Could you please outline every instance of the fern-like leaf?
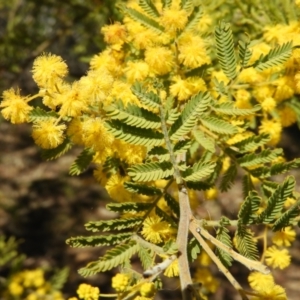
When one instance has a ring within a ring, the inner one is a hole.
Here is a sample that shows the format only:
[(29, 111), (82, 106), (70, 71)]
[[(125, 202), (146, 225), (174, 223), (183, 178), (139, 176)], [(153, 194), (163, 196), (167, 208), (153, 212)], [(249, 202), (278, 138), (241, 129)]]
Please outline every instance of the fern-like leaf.
[(162, 27), (159, 23), (143, 14), (136, 10), (128, 7), (127, 7), (125, 8), (124, 9), (125, 13), (126, 13), (134, 20), (145, 26), (146, 28), (150, 29), (159, 34), (162, 34), (164, 31), (164, 27)]
[(150, 249), (143, 247), (145, 246), (139, 245), (138, 255), (140, 259), (144, 270), (146, 270), (153, 266), (154, 262), (154, 252)]
[(244, 198), (248, 197), (249, 193), (254, 190), (254, 186), (252, 182), (250, 174), (247, 174), (243, 176), (242, 182), (243, 196)]
[[(189, 31), (193, 31), (198, 24), (201, 19), (203, 15), (203, 11), (200, 6), (196, 6), (193, 11), (188, 18), (187, 24), (179, 35), (180, 36), (184, 33)], [(188, 8), (184, 10), (189, 11), (191, 7)], [(188, 0), (187, 2), (189, 2), (189, 6), (192, 1)]]
[(259, 208), (260, 202), (261, 204), (261, 199), (258, 195), (256, 191), (251, 191), (242, 204), (238, 215), (239, 224), (247, 225), (252, 224), (254, 223), (258, 216), (257, 214), (256, 214)]
[(49, 281), (52, 289), (58, 291), (62, 289), (68, 278), (70, 271), (71, 270), (67, 267), (60, 269), (56, 271), (52, 277), (51, 277)]
[(89, 231), (96, 232), (100, 232), (113, 231), (117, 230), (118, 231), (126, 229), (130, 229), (135, 227), (141, 224), (143, 220), (143, 218), (139, 217), (132, 217), (130, 218), (109, 220), (101, 221), (92, 221), (85, 224), (85, 229)]
[(242, 68), (245, 68), (247, 65), (252, 55), (252, 53), (249, 49), (250, 42), (247, 42), (239, 41), (239, 52), (240, 64)]
[(238, 226), (236, 233), (236, 246), (239, 252), (244, 256), (248, 258), (253, 260), (257, 260), (258, 256), (258, 251), (255, 240), (254, 240), (252, 232), (244, 226)]
[(226, 115), (237, 116), (246, 116), (254, 114), (256, 112), (262, 108), (258, 105), (254, 106), (253, 108), (245, 109), (240, 109), (236, 107), (235, 106), (233, 102), (226, 101), (228, 102), (224, 102), (211, 107), (215, 112), (221, 113)]
[(230, 135), (238, 132), (237, 128), (231, 124), (221, 119), (214, 117), (202, 116), (200, 120), (203, 125), (210, 130), (217, 133)]
[(161, 127), (160, 119), (157, 115), (152, 112), (132, 104), (128, 104), (126, 109), (123, 104), (120, 100), (119, 102), (113, 104), (105, 108), (107, 115), (112, 119), (122, 120), (125, 124), (141, 128), (149, 128), (156, 129)]
[(117, 138), (131, 144), (137, 145), (150, 146), (148, 147), (154, 146), (162, 145), (164, 141), (163, 134), (159, 132), (151, 130), (152, 129), (139, 128), (125, 124), (121, 121), (117, 120), (107, 121), (106, 124), (107, 130), (113, 134)]
[(172, 175), (173, 175), (174, 171), (172, 163), (168, 162), (159, 162), (154, 163), (136, 164), (129, 169), (128, 175), (131, 176), (134, 181), (147, 181), (158, 180), (164, 178), (166, 178)]
[(286, 211), (275, 221), (273, 227), (272, 225), (272, 230), (275, 231), (283, 230), (286, 227), (292, 224), (293, 220), (294, 219), (298, 216), (299, 216), (300, 211), (299, 206), (299, 201), (298, 201), (293, 205)]
[(258, 135), (254, 135), (242, 140), (242, 141), (236, 143), (231, 146), (233, 146), (239, 149), (239, 153), (253, 152), (254, 151), (258, 148), (264, 145), (270, 140), (270, 136), (267, 134), (262, 134)]
[(39, 107), (37, 107), (33, 109), (29, 112), (29, 122), (33, 122), (33, 123), (42, 121), (46, 120), (50, 118), (58, 118), (58, 114), (56, 112), (52, 111), (46, 111)]
[(236, 69), (237, 65), (236, 60), (234, 48), (233, 37), (231, 29), (229, 24), (225, 24), (224, 22), (221, 22), (219, 26), (215, 29), (215, 38), (217, 49), (217, 56), (221, 67), (223, 71), (228, 78), (232, 80), (233, 79), (237, 76)]
[(201, 246), (198, 241), (194, 236), (189, 242), (187, 248), (188, 255), (189, 261), (193, 262), (194, 261), (196, 260), (201, 251)]
[(152, 196), (162, 195), (162, 191), (159, 189), (158, 188), (146, 185), (134, 183), (132, 182), (125, 182), (124, 185), (125, 189), (131, 192), (131, 193), (135, 193), (143, 195)]
[(275, 150), (270, 149), (266, 149), (259, 153), (255, 153), (247, 154), (237, 160), (240, 166), (243, 167), (252, 167), (261, 164), (269, 163), (275, 160), (278, 156), (282, 155), (282, 149), (273, 149)]
[(88, 167), (92, 161), (93, 157), (95, 153), (91, 148), (85, 148), (79, 155), (75, 161), (74, 161), (70, 167), (69, 174), (73, 176), (76, 175), (78, 175), (85, 171)]
[(207, 163), (202, 163), (201, 161), (199, 162), (194, 164), (192, 168), (188, 168), (182, 175), (185, 181), (191, 181), (196, 182), (208, 177), (209, 176), (213, 173), (216, 166), (216, 164), (215, 162)]
[(220, 189), (222, 192), (227, 191), (231, 188), (232, 184), (233, 184), (237, 174), (237, 166), (234, 164), (232, 164), (226, 171), (223, 176), (220, 185)]
[(89, 247), (106, 246), (110, 246), (118, 244), (122, 242), (126, 241), (131, 238), (132, 234), (131, 232), (127, 233), (121, 233), (108, 235), (92, 236), (86, 237), (84, 236), (72, 237), (66, 240), (66, 243), (72, 247), (80, 248)]
[(221, 95), (226, 96), (228, 95), (228, 88), (225, 84), (224, 81), (217, 81), (219, 80), (215, 77), (214, 76), (212, 80), (214, 88), (214, 89), (217, 93)]
[(280, 184), (272, 195), (268, 200), (267, 206), (265, 210), (260, 214), (258, 218), (258, 222), (262, 222), (266, 224), (272, 223), (281, 211), (283, 207), (285, 200), (292, 195), (295, 185), (295, 181), (294, 177), (290, 176), (286, 178), (286, 180), (281, 184)]
[(149, 210), (152, 205), (151, 203), (147, 203), (139, 202), (140, 203), (132, 202), (125, 202), (123, 203), (110, 203), (106, 205), (107, 210), (120, 213), (134, 213), (138, 212), (145, 211)]
[(155, 158), (159, 160), (160, 161), (165, 161), (170, 159), (170, 155), (168, 150), (162, 146), (155, 146), (157, 147), (153, 147), (148, 153), (148, 157), (151, 158)]
[(166, 193), (164, 196), (164, 198), (168, 206), (172, 211), (179, 219), (180, 215), (180, 212), (178, 200), (177, 202), (176, 199), (173, 198), (170, 194)]
[(191, 147), (191, 143), (192, 143), (190, 139), (186, 139), (186, 140), (179, 141), (175, 144), (173, 149), (174, 153), (175, 154), (179, 154), (187, 152), (190, 147)]
[(291, 170), (291, 169), (295, 169), (300, 167), (300, 157), (289, 162), (283, 163), (281, 163), (273, 164), (270, 169), (270, 175), (272, 175), (272, 176), (285, 173)]
[(173, 218), (168, 214), (157, 206), (155, 209), (155, 212), (157, 216), (158, 216), (168, 223), (170, 227), (176, 228), (178, 226), (178, 222), (175, 222)]
[(63, 155), (67, 152), (73, 147), (73, 143), (67, 138), (63, 141), (64, 142), (57, 147), (53, 149), (42, 149), (41, 153), (41, 157), (45, 160), (53, 160), (58, 158)]
[[(218, 240), (224, 244), (231, 248), (233, 247), (232, 244), (231, 239), (229, 235), (229, 231), (226, 227), (222, 226), (218, 228), (216, 238)], [(229, 253), (219, 248), (217, 248), (217, 254), (224, 266), (229, 267), (232, 265), (232, 260), (233, 260)]]
[(129, 241), (128, 243), (119, 245), (112, 249), (106, 252), (105, 256), (100, 259), (100, 260), (89, 263), (86, 267), (82, 268), (78, 271), (81, 276), (85, 277), (94, 275), (100, 272), (104, 272), (109, 270), (122, 264), (130, 259), (139, 249), (139, 245), (134, 241)]
[(268, 198), (272, 196), (271, 195), (275, 192), (279, 185), (278, 183), (272, 181), (264, 180), (262, 186), (262, 191), (263, 189), (264, 196)]
[(197, 122), (199, 116), (207, 109), (209, 102), (213, 100), (208, 92), (201, 92), (196, 95), (192, 97), (188, 103), (185, 106), (180, 116), (170, 128), (169, 135), (172, 140), (178, 140), (183, 136), (189, 133), (194, 126)]
[(159, 13), (156, 8), (152, 1), (150, 0), (139, 0), (139, 5), (144, 11), (145, 12), (150, 16), (154, 18), (159, 17)]
[(292, 53), (292, 41), (285, 43), (276, 47), (276, 48), (270, 50), (270, 52), (266, 55), (262, 55), (254, 64), (254, 68), (259, 71), (262, 71), (269, 68), (280, 65), (287, 61), (291, 55)]
[(162, 0), (163, 8), (170, 8), (171, 4), (172, 4), (172, 0)]
[(215, 140), (212, 138), (204, 134), (202, 131), (198, 130), (193, 130), (193, 136), (194, 136), (196, 141), (204, 148), (209, 151), (213, 153), (215, 152)]
[(135, 83), (132, 87), (131, 89), (133, 93), (141, 102), (143, 104), (150, 108), (154, 109), (158, 109), (160, 107), (161, 103), (161, 101), (158, 95), (152, 92), (145, 92), (143, 89), (141, 84), (139, 83)]
[(214, 187), (214, 184), (210, 184), (212, 183), (197, 181), (199, 182), (187, 181), (186, 184), (189, 189), (191, 189), (201, 191), (205, 191), (210, 189)]

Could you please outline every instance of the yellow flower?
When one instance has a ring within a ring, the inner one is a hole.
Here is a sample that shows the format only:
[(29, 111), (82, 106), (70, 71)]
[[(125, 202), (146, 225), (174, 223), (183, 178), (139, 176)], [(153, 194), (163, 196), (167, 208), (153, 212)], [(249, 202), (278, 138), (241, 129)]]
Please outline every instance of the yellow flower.
[(77, 290), (77, 293), (79, 298), (85, 300), (98, 300), (100, 293), (100, 291), (98, 287), (92, 287), (91, 285), (82, 283), (84, 284), (80, 284)]
[(176, 31), (184, 28), (187, 22), (188, 18), (188, 14), (185, 10), (181, 10), (177, 7), (172, 6), (172, 8), (164, 10), (162, 15), (160, 18), (160, 22), (166, 30), (172, 34), (176, 33)]
[(300, 0), (295, 0), (295, 5), (300, 8)]
[(252, 300), (287, 300), (287, 297), (285, 291), (281, 286), (272, 284), (269, 284), (262, 286), (258, 289), (257, 288), (258, 296), (253, 296)]
[(217, 198), (218, 194), (218, 190), (214, 187), (215, 188), (211, 188), (207, 190), (204, 192), (206, 200), (215, 200)]
[(166, 269), (164, 273), (165, 276), (168, 277), (174, 277), (179, 276), (179, 270), (178, 259), (177, 259), (173, 261)]
[(251, 272), (248, 277), (249, 285), (250, 283), (251, 288), (255, 289), (259, 289), (266, 285), (274, 284), (274, 279), (271, 274), (265, 275), (259, 272)]
[(148, 64), (142, 61), (129, 61), (128, 63), (127, 61), (127, 66), (124, 70), (127, 77), (129, 83), (133, 83), (137, 81), (141, 81), (145, 79), (147, 76), (149, 72), (149, 68)]
[(118, 292), (122, 292), (126, 290), (129, 285), (130, 281), (130, 278), (128, 274), (118, 273), (112, 279), (112, 287)]
[(171, 71), (172, 68), (174, 64), (174, 59), (173, 54), (171, 50), (165, 47), (159, 46), (155, 47), (150, 47), (146, 49), (145, 54), (145, 60), (146, 62), (149, 66), (151, 71), (158, 75), (162, 75), (166, 74)]
[(189, 34), (185, 34), (181, 39), (180, 37), (178, 49), (179, 47), (179, 56), (178, 56), (180, 63), (189, 68), (196, 68), (201, 66), (205, 64), (209, 64), (211, 62), (210, 58), (207, 54), (205, 44), (203, 40), (200, 36)]
[(53, 85), (57, 79), (65, 77), (68, 73), (68, 68), (66, 64), (60, 56), (45, 53), (35, 59), (32, 70), (34, 82), (35, 81), (39, 87), (49, 87)]
[(20, 96), (20, 92), (18, 88), (15, 92), (15, 90), (12, 88), (3, 92), (3, 99), (0, 105), (0, 108), (2, 108), (1, 112), (3, 116), (6, 120), (10, 120), (12, 124), (18, 124), (26, 122), (28, 119), (29, 112), (34, 108), (30, 106), (29, 106), (27, 102), (29, 98)]
[(64, 138), (64, 130), (66, 129), (66, 125), (64, 124), (56, 124), (57, 119), (53, 118), (48, 118), (50, 119), (43, 120), (33, 125), (33, 129), (32, 136), (34, 140), (37, 145), (44, 149), (50, 149), (55, 148), (63, 142)]
[(102, 27), (101, 31), (104, 35), (104, 39), (107, 43), (112, 45), (116, 45), (118, 50), (122, 45), (123, 45), (126, 40), (126, 38), (127, 34), (125, 25), (123, 25), (119, 22), (114, 23), (116, 24), (111, 25), (107, 25)]
[(261, 103), (261, 106), (264, 111), (269, 112), (273, 110), (276, 106), (276, 102), (273, 97), (269, 97), (265, 98)]
[(144, 222), (142, 232), (141, 232), (145, 239), (153, 243), (159, 243), (172, 234), (172, 229), (169, 224), (165, 221), (164, 221), (159, 217), (155, 215), (155, 216), (151, 217), (147, 217)]
[(17, 297), (21, 295), (23, 293), (24, 289), (21, 284), (18, 283), (13, 280), (8, 286), (8, 290), (12, 296), (16, 296)]
[(291, 206), (296, 203), (296, 199), (289, 197), (288, 197), (285, 202), (284, 205), (285, 208), (289, 208)]
[(113, 200), (120, 202), (124, 202), (132, 200), (132, 194), (124, 188), (124, 182), (128, 181), (130, 179), (127, 177), (123, 177), (118, 174), (113, 174), (107, 181), (105, 187), (108, 193)]
[(297, 122), (297, 115), (293, 109), (288, 106), (285, 106), (279, 110), (280, 121), (283, 127), (287, 127), (292, 125)]
[(271, 139), (270, 140), (268, 143), (270, 145), (275, 145), (280, 141), (282, 129), (281, 123), (276, 120), (272, 120), (264, 119), (259, 127), (259, 134), (264, 133), (265, 133), (269, 134)]
[(295, 229), (294, 231), (291, 227), (287, 227), (280, 231), (275, 232), (272, 238), (273, 243), (278, 246), (284, 246), (288, 247), (291, 246), (291, 241), (292, 243), (295, 239), (296, 235)]
[(280, 267), (278, 268), (283, 269), (290, 265), (291, 259), (287, 249), (279, 250), (276, 246), (272, 246), (267, 249), (265, 253), (265, 257), (266, 263), (267, 265), (272, 267), (275, 268)]
[(114, 140), (113, 146), (112, 146), (115, 151), (118, 155), (120, 159), (121, 159), (129, 164), (133, 164), (142, 163), (146, 155), (146, 147), (138, 145), (132, 145), (120, 140)]
[(187, 80), (183, 80), (180, 76), (177, 76), (173, 78), (174, 82), (170, 87), (170, 94), (173, 96), (179, 98), (177, 99), (181, 101), (183, 100), (187, 100), (192, 94), (191, 87)]
[(152, 282), (147, 282), (142, 285), (140, 289), (140, 293), (142, 297), (153, 297), (155, 293), (156, 289), (154, 283)]
[(71, 122), (68, 125), (67, 131), (66, 131), (68, 136), (71, 138), (72, 142), (78, 145), (82, 145), (84, 144), (83, 140), (82, 131), (82, 127), (83, 125), (79, 117), (77, 118), (73, 118)]

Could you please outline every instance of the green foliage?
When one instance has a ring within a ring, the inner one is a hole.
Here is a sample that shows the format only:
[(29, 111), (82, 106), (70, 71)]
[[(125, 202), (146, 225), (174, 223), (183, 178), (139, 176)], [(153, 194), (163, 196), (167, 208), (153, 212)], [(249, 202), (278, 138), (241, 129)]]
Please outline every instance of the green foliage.
[(9, 263), (13, 269), (14, 269), (20, 266), (21, 264), (25, 259), (25, 255), (21, 254), (18, 253), (18, 243), (14, 237), (11, 237), (7, 239), (4, 235), (0, 235), (0, 267), (7, 266)]
[(154, 252), (152, 250), (145, 247), (141, 245), (139, 246), (138, 255), (141, 261), (142, 265), (145, 270), (151, 267), (154, 263)]
[(286, 199), (292, 195), (295, 185), (295, 178), (290, 176), (286, 178), (286, 179), (282, 184), (278, 185), (278, 186), (274, 192), (268, 200), (267, 206), (265, 210), (260, 214), (258, 218), (258, 222), (262, 222), (266, 224), (272, 223), (281, 211), (283, 207), (283, 205)]
[(137, 212), (144, 211), (148, 210), (152, 205), (151, 203), (135, 202), (125, 202), (123, 203), (108, 203), (106, 207), (109, 210), (114, 212), (129, 213), (133, 213)]
[(156, 8), (153, 4), (152, 1), (148, 0), (139, 0), (139, 5), (149, 16), (154, 18), (159, 16), (159, 14)]
[(232, 164), (226, 171), (223, 176), (220, 185), (220, 189), (223, 193), (223, 191), (228, 191), (231, 187), (234, 182), (235, 179), (237, 174), (237, 166), (234, 164)]
[(171, 176), (174, 172), (173, 166), (171, 162), (162, 162), (158, 163), (151, 163), (139, 164), (135, 165), (129, 169), (128, 175), (131, 176), (134, 181), (150, 181), (157, 180)]
[(240, 225), (248, 225), (252, 224), (256, 222), (258, 216), (257, 213), (262, 199), (258, 196), (257, 192), (253, 191), (249, 191), (248, 195), (242, 204), (238, 215), (238, 221)]
[(223, 71), (228, 78), (232, 80), (233, 79), (237, 76), (236, 69), (237, 66), (234, 48), (233, 36), (230, 27), (230, 25), (223, 22), (222, 22), (216, 27), (215, 32), (215, 36), (217, 55), (220, 65)]
[[(203, 15), (203, 11), (201, 8), (201, 6), (196, 6), (193, 11), (189, 16), (187, 24), (183, 30), (180, 34), (190, 31), (194, 30), (197, 25), (201, 19)], [(189, 10), (187, 6), (191, 6), (192, 1), (188, 0), (187, 2), (186, 0), (184, 7), (187, 7), (187, 10)]]
[(125, 188), (132, 193), (137, 193), (143, 195), (151, 196), (160, 195), (162, 194), (162, 191), (159, 189), (151, 186), (139, 184), (134, 183), (130, 182), (125, 182), (124, 185)]
[(141, 84), (139, 83), (134, 84), (131, 89), (133, 93), (141, 102), (143, 104), (149, 107), (149, 108), (156, 109), (160, 107), (161, 103), (161, 101), (158, 95), (152, 92), (148, 92), (144, 91)]
[(106, 123), (108, 131), (112, 133), (115, 137), (119, 139), (134, 145), (153, 146), (160, 146), (163, 142), (163, 134), (159, 132), (151, 130), (152, 129), (138, 128), (133, 126), (127, 125), (121, 121), (117, 120), (107, 121)]
[(193, 262), (194, 261), (196, 260), (201, 252), (201, 246), (197, 240), (194, 237), (189, 240), (188, 247), (189, 261)]
[(106, 253), (100, 260), (89, 263), (86, 267), (82, 268), (77, 272), (84, 277), (94, 275), (100, 272), (104, 272), (110, 270), (115, 267), (121, 265), (129, 259), (136, 253), (137, 253), (139, 249), (139, 245), (134, 241), (130, 241), (125, 244), (121, 244), (106, 252)]
[(232, 145), (238, 149), (239, 153), (244, 153), (252, 151), (254, 151), (258, 148), (264, 145), (270, 140), (270, 136), (267, 134), (263, 134), (259, 135), (254, 135), (242, 140), (242, 141), (235, 143)]
[(173, 213), (179, 218), (180, 214), (179, 204), (178, 203), (170, 194), (166, 193), (164, 196), (164, 198), (168, 205), (168, 207), (170, 207)]
[(62, 144), (61, 144), (57, 147), (53, 149), (42, 149), (41, 153), (41, 157), (46, 160), (53, 160), (58, 158), (66, 153), (73, 147), (73, 143), (68, 139), (70, 138), (65, 138), (65, 139)]
[(249, 48), (250, 43), (249, 41), (245, 42), (243, 41), (239, 41), (239, 57), (240, 61), (239, 62), (242, 68), (245, 68), (247, 65), (252, 55), (252, 53)]
[(155, 146), (157, 147), (153, 147), (148, 153), (148, 157), (150, 158), (154, 158), (159, 160), (160, 161), (166, 161), (170, 159), (170, 155), (168, 150), (165, 148), (161, 146)]
[(210, 130), (217, 133), (222, 134), (229, 135), (237, 133), (237, 128), (233, 125), (221, 119), (214, 117), (202, 116), (200, 120), (203, 125)]
[(240, 109), (236, 107), (235, 107), (233, 102), (223, 102), (223, 103), (216, 105), (212, 106), (211, 108), (216, 112), (221, 113), (225, 115), (236, 116), (245, 116), (253, 114), (261, 109), (262, 108), (258, 105), (254, 106), (253, 108), (245, 109)]
[(130, 233), (119, 233), (117, 234), (103, 235), (86, 237), (82, 236), (74, 237), (67, 239), (66, 243), (72, 247), (81, 248), (87, 247), (106, 246), (110, 246), (118, 244), (125, 241), (129, 240), (132, 234)]
[(201, 92), (194, 96), (190, 100), (185, 106), (180, 116), (174, 123), (170, 128), (169, 135), (172, 140), (177, 140), (190, 132), (196, 123), (199, 117), (204, 113), (212, 99), (208, 92)]
[(40, 121), (58, 117), (58, 115), (56, 112), (50, 111), (46, 111), (39, 107), (37, 107), (32, 110), (31, 111), (29, 115), (29, 121), (35, 123), (33, 122), (38, 122)]
[[(231, 248), (233, 247), (232, 245), (231, 238), (229, 234), (229, 230), (225, 227), (223, 226), (226, 224), (220, 224), (223, 225), (218, 228), (216, 238), (221, 242)], [(217, 254), (224, 266), (229, 267), (231, 266), (232, 262), (232, 258), (229, 253), (219, 248), (217, 248)]]
[(94, 152), (91, 148), (87, 148), (83, 150), (77, 158), (72, 164), (70, 168), (69, 174), (72, 175), (78, 175), (85, 171), (87, 169), (91, 162), (95, 153)]
[(214, 162), (208, 163), (204, 163), (200, 161), (200, 162), (194, 164), (192, 168), (188, 168), (184, 173), (183, 171), (183, 177), (185, 181), (191, 181), (196, 182), (208, 177), (214, 172), (216, 165)]
[(50, 281), (51, 287), (55, 290), (61, 290), (67, 281), (70, 271), (71, 270), (67, 267), (60, 269), (56, 270), (56, 271), (52, 277), (51, 277), (49, 281)]
[(237, 229), (235, 236), (236, 236), (237, 245), (236, 246), (239, 252), (246, 257), (253, 260), (257, 260), (258, 256), (258, 251), (255, 240), (253, 238), (253, 233), (243, 225), (239, 225)]
[(292, 41), (289, 42), (284, 44), (276, 47), (276, 48), (270, 50), (270, 52), (266, 55), (261, 55), (261, 56), (254, 64), (255, 69), (259, 71), (262, 71), (272, 67), (274, 67), (282, 64), (288, 60), (292, 53)]
[(195, 130), (192, 132), (195, 139), (202, 147), (209, 151), (213, 153), (215, 152), (215, 140), (212, 138), (204, 134), (202, 131), (198, 130)]

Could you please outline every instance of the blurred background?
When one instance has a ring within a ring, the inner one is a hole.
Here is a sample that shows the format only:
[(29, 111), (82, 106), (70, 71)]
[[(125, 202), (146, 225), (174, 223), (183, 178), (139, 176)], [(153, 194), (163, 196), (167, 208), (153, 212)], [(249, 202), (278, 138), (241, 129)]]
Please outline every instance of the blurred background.
[[(14, 272), (14, 268), (25, 269), (42, 268), (49, 271), (49, 278), (58, 270), (68, 266), (69, 274), (63, 289), (66, 298), (75, 295), (79, 283), (87, 282), (100, 287), (102, 293), (110, 292), (111, 278), (116, 270), (85, 279), (77, 274), (77, 270), (88, 262), (96, 259), (104, 252), (100, 249), (73, 249), (66, 245), (65, 240), (71, 236), (88, 235), (83, 226), (86, 222), (110, 217), (105, 209), (105, 202), (108, 198), (106, 194), (95, 181), (90, 169), (78, 177), (71, 177), (68, 173), (71, 164), (81, 150), (76, 148), (57, 160), (46, 162), (41, 158), (39, 150), (32, 141), (30, 125), (11, 125), (0, 116), (0, 299), (10, 299), (5, 292), (8, 283), (6, 279)], [(104, 45), (100, 30), (103, 25), (121, 20), (121, 16), (115, 5), (126, 0), (70, 0), (66, 1), (48, 0), (0, 0), (0, 94), (11, 87), (19, 87), (23, 95), (34, 94), (38, 90), (32, 79), (30, 71), (35, 58), (45, 51), (62, 56), (68, 65), (70, 81), (77, 79), (84, 75), (88, 68), (88, 62), (93, 55), (104, 49)], [(292, 251), (293, 263), (285, 272), (280, 271), (276, 273), (277, 282), (285, 286), (291, 299), (297, 299), (300, 276), (298, 270), (300, 262), (300, 242), (296, 241)], [(295, 126), (285, 131), (282, 144), (290, 160), (300, 155), (298, 138), (300, 130)], [(215, 274), (221, 282), (218, 292), (212, 299), (239, 299), (236, 292), (216, 269)], [(178, 281), (169, 281), (169, 289), (159, 294), (158, 299), (180, 299), (180, 294), (176, 290), (179, 285)], [(233, 208), (232, 200), (241, 197), (240, 189), (236, 188), (222, 198), (222, 212)], [(248, 272), (244, 267), (242, 273), (238, 264), (234, 264), (232, 271), (245, 283)], [(214, 11), (221, 19), (226, 13), (229, 20), (237, 18), (232, 10), (220, 9)], [(13, 250), (17, 250), (25, 256), (18, 256)], [(236, 26), (234, 31), (239, 32), (241, 26)], [(17, 243), (10, 237), (16, 237)], [(299, 183), (300, 176), (296, 171)]]

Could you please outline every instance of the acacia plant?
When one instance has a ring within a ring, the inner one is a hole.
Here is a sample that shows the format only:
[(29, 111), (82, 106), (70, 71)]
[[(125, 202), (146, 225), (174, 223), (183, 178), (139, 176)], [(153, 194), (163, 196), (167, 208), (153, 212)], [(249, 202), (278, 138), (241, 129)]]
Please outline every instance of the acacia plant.
[[(277, 14), (284, 17), (276, 23), (266, 8), (261, 15), (254, 15), (252, 8), (261, 8), (256, 1), (237, 2), (231, 11), (233, 15), (240, 14), (245, 22), (229, 24), (218, 18), (217, 8), (226, 7), (228, 1), (158, 0), (128, 1), (121, 9), (125, 17), (122, 23), (117, 23), (101, 28), (108, 48), (92, 58), (87, 75), (71, 83), (67, 81), (68, 67), (61, 57), (47, 53), (35, 59), (32, 70), (33, 78), (40, 90), (34, 96), (22, 96), (19, 90), (11, 89), (3, 92), (2, 115), (13, 123), (32, 122), (32, 136), (36, 144), (42, 148), (43, 158), (50, 160), (58, 158), (77, 144), (84, 149), (70, 168), (70, 175), (80, 175), (92, 162), (95, 177), (112, 198), (106, 209), (116, 213), (116, 218), (86, 223), (86, 229), (98, 235), (71, 237), (67, 242), (71, 247), (87, 247), (110, 246), (105, 255), (78, 270), (82, 276), (89, 276), (119, 267), (120, 272), (112, 279), (116, 299), (152, 299), (157, 291), (163, 288), (160, 276), (179, 276), (183, 299), (204, 299), (217, 288), (216, 280), (205, 266), (215, 264), (241, 295), (242, 299), (287, 299), (284, 289), (276, 284), (271, 274), (272, 268), (286, 268), (291, 261), (287, 248), (294, 239), (299, 212), (299, 196), (295, 191), (295, 177), (273, 177), (299, 167), (300, 159), (285, 160), (283, 150), (277, 147), (283, 128), (300, 121), (299, 95), (300, 91), (300, 34), (296, 3), (285, 7)], [(218, 193), (218, 199), (238, 181), (242, 181), (243, 199), (234, 217), (222, 216), (211, 214), (201, 218), (197, 215), (197, 207)], [(249, 281), (251, 291), (244, 289), (232, 275), (229, 269), (234, 259), (250, 270)], [(137, 253), (144, 271), (140, 274), (131, 267), (130, 260)], [(31, 106), (30, 101), (42, 97), (43, 106)], [(267, 2), (263, 5), (271, 11), (274, 5)], [(192, 262), (197, 270), (191, 275)], [(241, 34), (242, 26), (250, 31)], [(250, 23), (251, 14), (258, 19)]]

